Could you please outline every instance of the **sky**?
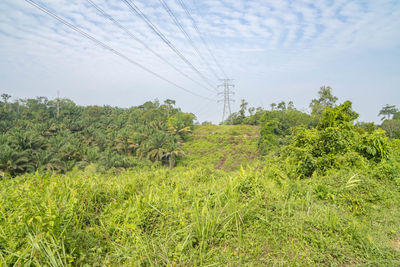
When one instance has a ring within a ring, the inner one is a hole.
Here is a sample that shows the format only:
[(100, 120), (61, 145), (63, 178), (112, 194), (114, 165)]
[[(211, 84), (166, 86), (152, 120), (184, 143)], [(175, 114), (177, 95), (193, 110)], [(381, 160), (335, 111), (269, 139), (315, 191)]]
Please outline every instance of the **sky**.
[[(1, 0), (0, 8), (0, 93), (9, 93), (14, 99), (44, 96), (54, 100), (58, 94), (81, 105), (107, 105), (125, 107), (140, 105), (147, 101), (173, 99), (183, 111), (195, 113), (199, 121), (221, 122), (224, 103), (216, 101), (223, 97), (217, 94), (221, 78), (230, 78), (235, 86), (232, 107), (232, 111), (238, 111), (241, 99), (245, 99), (251, 106), (269, 109), (272, 102), (293, 101), (297, 109), (307, 111), (311, 99), (316, 98), (320, 86), (332, 86), (334, 95), (339, 96), (339, 102), (352, 101), (354, 109), (360, 114), (360, 120), (379, 122), (378, 112), (386, 103), (400, 107), (400, 0), (186, 0), (182, 0), (198, 28), (201, 35), (196, 31), (192, 21), (180, 4), (180, 0), (164, 0), (191, 40), (186, 37), (163, 7), (161, 0), (132, 0), (184, 58), (186, 62), (181, 58), (152, 31), (144, 21), (130, 10), (123, 0), (91, 0), (125, 28), (120, 28), (97, 10), (86, 0), (34, 0), (39, 4), (119, 53), (122, 57), (84, 37), (23, 0)], [(163, 58), (156, 57), (146, 46)]]

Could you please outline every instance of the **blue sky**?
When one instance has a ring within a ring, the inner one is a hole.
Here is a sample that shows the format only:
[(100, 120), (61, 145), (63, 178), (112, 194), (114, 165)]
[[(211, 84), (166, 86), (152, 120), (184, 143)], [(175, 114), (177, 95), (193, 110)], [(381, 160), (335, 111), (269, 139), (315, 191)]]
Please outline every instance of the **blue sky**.
[[(183, 0), (189, 8), (208, 44), (229, 78), (235, 79), (235, 101), (233, 110), (237, 110), (241, 99), (246, 99), (251, 106), (269, 108), (269, 103), (292, 100), (297, 108), (307, 111), (309, 102), (315, 97), (320, 86), (330, 85), (340, 101), (351, 100), (362, 121), (379, 121), (377, 114), (384, 104), (394, 104), (400, 107), (400, 1), (396, 0), (279, 0), (232, 0), (228, 1), (206, 0), (201, 1)], [(196, 97), (165, 82), (96, 45), (33, 7), (23, 0), (1, 0), (0, 8), (0, 93), (6, 92), (17, 98), (44, 96), (55, 98), (59, 90), (61, 95), (84, 105), (108, 105), (126, 107), (141, 104), (149, 100), (175, 99), (183, 110), (195, 113), (200, 121), (209, 120), (219, 122), (222, 115), (222, 104)], [(132, 59), (183, 87), (208, 98), (217, 99), (216, 93), (208, 91), (179, 73), (156, 57), (124, 32), (102, 16), (86, 0), (36, 0), (55, 13)], [(151, 32), (140, 18), (133, 15), (121, 0), (92, 0), (177, 68), (200, 83), (202, 79)], [(158, 0), (133, 0), (171, 42), (216, 86), (219, 82), (175, 25)], [(222, 76), (177, 0), (166, 0), (212, 68)]]

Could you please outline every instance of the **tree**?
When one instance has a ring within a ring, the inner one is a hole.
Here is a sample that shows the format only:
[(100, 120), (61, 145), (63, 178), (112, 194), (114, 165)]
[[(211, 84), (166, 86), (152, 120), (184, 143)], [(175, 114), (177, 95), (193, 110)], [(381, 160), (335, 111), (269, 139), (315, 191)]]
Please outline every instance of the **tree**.
[(180, 149), (178, 144), (174, 144), (172, 145), (166, 149), (167, 150), (162, 152), (164, 152), (161, 158), (161, 159), (167, 163), (168, 163), (169, 168), (171, 169), (176, 166), (176, 161), (179, 156), (181, 156), (185, 155), (184, 151)]
[(252, 125), (259, 125), (262, 117), (265, 111), (260, 107), (256, 107), (258, 108), (249, 108), (248, 110), (250, 114), (250, 116), (246, 117), (244, 121), (243, 120), (243, 124)]
[(221, 124), (231, 124), (233, 125), (244, 124), (244, 120), (246, 119), (246, 113), (248, 104), (249, 103), (244, 100), (246, 99), (242, 99), (241, 102), (240, 108), (238, 112), (234, 112)]
[[(50, 170), (66, 172), (75, 166), (82, 168), (92, 163), (97, 163), (106, 168), (127, 168), (132, 166), (135, 161), (140, 160), (133, 157), (149, 158), (173, 167), (181, 154), (180, 147), (184, 139), (193, 127), (194, 114), (185, 113), (175, 106), (175, 100), (166, 100), (162, 105), (157, 101), (149, 101), (138, 107), (122, 108), (107, 106), (79, 106), (69, 99), (49, 100), (43, 96), (32, 99), (16, 100), (13, 105), (9, 101), (10, 95), (2, 94), (0, 100), (0, 163), (0, 174), (13, 176), (24, 172)], [(57, 117), (57, 107), (61, 108)], [(10, 111), (6, 111), (7, 105)]]
[(12, 148), (7, 145), (2, 145), (0, 148), (0, 170), (13, 176), (14, 176), (19, 173), (22, 173), (33, 168), (33, 164), (29, 161), (29, 156), (27, 151), (18, 151)]
[(196, 118), (194, 114), (190, 113), (186, 113), (180, 112), (168, 118), (167, 122), (166, 120), (166, 125), (168, 126), (168, 130), (171, 132), (178, 133), (183, 133), (185, 132), (180, 130), (185, 129), (185, 128), (192, 129), (193, 127), (193, 122)]
[(352, 110), (352, 102), (348, 101), (345, 101), (344, 103), (335, 107), (329, 107), (325, 108), (322, 114), (322, 116), (319, 122), (318, 128), (336, 127), (337, 126), (341, 124), (351, 124), (354, 120), (358, 118), (359, 114)]
[(260, 120), (261, 130), (261, 135), (259, 141), (259, 147), (264, 154), (277, 147), (277, 146), (286, 144), (288, 142), (288, 138), (292, 133), (292, 128), (294, 127), (303, 126), (307, 128), (312, 125), (312, 120), (311, 116), (295, 109), (290, 109), (286, 110), (282, 110), (264, 111), (262, 116)]
[(11, 97), (11, 95), (4, 93), (2, 94), (1, 95), (2, 100), (3, 98), (3, 102), (7, 104), (8, 101)]
[(248, 111), (251, 117), (252, 116), (254, 115), (254, 111), (257, 110), (253, 107), (249, 108), (248, 107)]
[(11, 95), (4, 93), (1, 95), (1, 99), (2, 98), (6, 108), (7, 106), (8, 108), (9, 113), (11, 110), (11, 106), (8, 102), (8, 101), (11, 97)]
[(245, 113), (247, 109), (248, 104), (249, 103), (244, 100), (246, 99), (242, 99), (241, 102), (239, 113), (242, 118), (243, 118), (245, 117)]
[(312, 115), (322, 115), (323, 110), (328, 107), (334, 107), (338, 99), (337, 97), (332, 95), (332, 88), (329, 86), (322, 86), (318, 92), (319, 98), (317, 99), (313, 99), (310, 104), (310, 107), (312, 111)]
[(357, 122), (356, 125), (358, 128), (363, 130), (369, 133), (371, 133), (377, 129), (377, 126), (372, 122)]
[(171, 114), (174, 108), (174, 106), (176, 103), (176, 101), (175, 100), (167, 99), (164, 101), (164, 105), (161, 106), (161, 107), (166, 109), (168, 116)]
[(359, 116), (352, 108), (352, 104), (349, 100), (342, 104), (334, 107), (326, 107), (323, 111), (318, 127), (310, 129), (302, 128), (297, 128), (291, 139), (291, 143), (283, 150), (284, 159), (287, 160), (296, 167), (294, 172), (297, 177), (310, 177), (315, 171), (321, 174), (325, 174), (327, 170), (362, 166), (368, 162), (377, 163), (388, 159), (389, 145), (385, 132), (381, 129), (375, 129), (371, 125), (367, 126), (367, 130), (362, 130), (352, 122)]
[(287, 110), (286, 109), (286, 103), (284, 101), (280, 101), (282, 102), (278, 103), (277, 109), (281, 111)]
[(386, 104), (379, 112), (378, 116), (384, 116), (381, 119), (382, 121), (386, 119), (388, 119), (389, 120), (391, 116), (393, 117), (399, 110), (395, 107), (397, 106), (393, 105)]
[(384, 120), (382, 123), (381, 127), (387, 134), (390, 138), (396, 138), (396, 139), (400, 138), (400, 120)]

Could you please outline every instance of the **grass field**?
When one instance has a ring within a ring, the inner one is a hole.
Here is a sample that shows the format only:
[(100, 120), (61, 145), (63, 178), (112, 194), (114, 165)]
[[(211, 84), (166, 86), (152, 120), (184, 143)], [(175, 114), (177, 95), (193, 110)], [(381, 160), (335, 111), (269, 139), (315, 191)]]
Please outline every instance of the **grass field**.
[(260, 126), (240, 125), (235, 126), (229, 125), (222, 126), (210, 125), (196, 127), (188, 142), (184, 144), (184, 149), (187, 156), (182, 160), (180, 165), (190, 167), (207, 166), (211, 168), (220, 169), (228, 171), (233, 170), (237, 170), (241, 165), (245, 165), (259, 158), (259, 154), (257, 144), (260, 133)]
[(0, 265), (97, 266), (111, 265), (120, 266), (298, 266), (400, 266), (400, 180), (382, 178), (376, 170), (349, 170), (331, 171), (325, 176), (299, 180), (289, 179), (274, 162), (260, 157), (257, 152), (258, 128), (245, 126), (202, 126), (194, 130), (193, 135), (185, 145), (186, 157), (172, 170), (162, 167), (133, 169), (118, 173), (97, 173), (90, 170), (69, 172), (65, 175), (45, 173), (27, 174), (11, 179), (0, 181)]

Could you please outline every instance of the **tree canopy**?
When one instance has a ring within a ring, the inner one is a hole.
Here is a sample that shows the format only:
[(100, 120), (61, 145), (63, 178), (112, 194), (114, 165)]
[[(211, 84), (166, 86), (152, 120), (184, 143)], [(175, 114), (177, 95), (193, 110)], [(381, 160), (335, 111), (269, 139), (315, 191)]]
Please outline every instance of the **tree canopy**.
[(378, 116), (382, 116), (381, 120), (389, 119), (395, 115), (395, 114), (399, 112), (395, 105), (392, 105), (386, 104), (379, 112)]
[(161, 104), (157, 101), (147, 102), (140, 106), (128, 108), (120, 108), (108, 106), (79, 106), (69, 99), (63, 99), (49, 100), (43, 96), (33, 99), (26, 99), (9, 102), (10, 96), (3, 93), (0, 105), (0, 171), (4, 174), (15, 175), (20, 173), (38, 170), (53, 170), (65, 172), (75, 167), (82, 168), (94, 163), (101, 168), (126, 168), (151, 162), (160, 162), (172, 167), (176, 164), (176, 159), (183, 155), (180, 147), (186, 136), (193, 126), (194, 115), (190, 113), (185, 113), (175, 106), (175, 101), (167, 100)]
[(332, 88), (329, 86), (322, 86), (318, 92), (319, 98), (315, 99), (312, 100), (310, 104), (311, 112), (314, 115), (321, 115), (325, 108), (330, 107), (334, 107), (338, 99), (337, 97), (332, 94)]

